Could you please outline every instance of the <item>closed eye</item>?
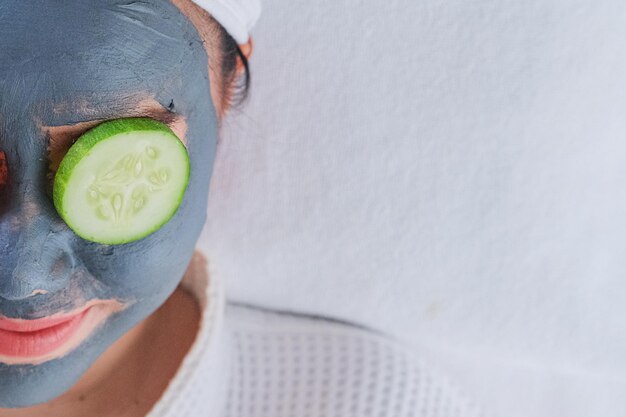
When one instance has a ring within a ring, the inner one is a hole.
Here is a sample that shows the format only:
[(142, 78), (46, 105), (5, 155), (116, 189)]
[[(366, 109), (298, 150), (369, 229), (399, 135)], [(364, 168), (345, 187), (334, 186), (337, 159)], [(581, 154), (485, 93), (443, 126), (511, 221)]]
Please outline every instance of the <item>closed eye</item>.
[[(51, 173), (56, 172), (61, 161), (70, 148), (76, 141), (81, 136), (89, 130), (106, 121), (106, 119), (98, 119), (69, 125), (55, 126), (49, 126), (42, 128), (48, 138), (48, 153), (49, 169)], [(149, 117), (160, 122), (167, 124), (186, 146), (186, 124), (182, 116), (173, 113), (166, 112), (157, 114), (145, 114), (141, 116), (123, 116), (126, 117)]]
[[(55, 174), (62, 160), (72, 146), (85, 132), (110, 119), (98, 119), (78, 123), (70, 125), (54, 126), (46, 126), (42, 128), (48, 139), (48, 167), (47, 178), (48, 194), (52, 196), (52, 186)], [(164, 109), (163, 111), (145, 111), (140, 115), (132, 115), (119, 118), (132, 117), (148, 117), (160, 122), (167, 124), (182, 142), (185, 146), (187, 145), (186, 136), (187, 125), (183, 117)]]

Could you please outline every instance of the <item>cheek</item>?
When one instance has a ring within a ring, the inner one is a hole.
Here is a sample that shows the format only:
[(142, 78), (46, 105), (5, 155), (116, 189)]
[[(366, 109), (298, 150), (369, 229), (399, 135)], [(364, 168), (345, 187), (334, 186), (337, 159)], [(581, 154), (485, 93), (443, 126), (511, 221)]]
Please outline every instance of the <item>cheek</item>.
[(182, 277), (191, 257), (196, 241), (196, 228), (201, 227), (193, 222), (187, 222), (174, 218), (170, 222), (157, 232), (141, 241), (124, 247), (110, 247), (111, 253), (103, 255), (88, 248), (83, 248), (79, 256), (89, 271), (111, 293), (105, 295), (118, 299), (136, 302), (148, 298), (173, 291)]
[(145, 299), (157, 299), (163, 301), (165, 296), (173, 291), (183, 275), (188, 265), (204, 222), (206, 207), (206, 194), (202, 192), (203, 188), (208, 188), (208, 183), (202, 183), (192, 178), (180, 207), (172, 219), (160, 229), (151, 235), (139, 241), (119, 246), (113, 245), (108, 246), (88, 243), (77, 248), (79, 252), (78, 256), (93, 276), (112, 292), (110, 296), (119, 299), (140, 302)]

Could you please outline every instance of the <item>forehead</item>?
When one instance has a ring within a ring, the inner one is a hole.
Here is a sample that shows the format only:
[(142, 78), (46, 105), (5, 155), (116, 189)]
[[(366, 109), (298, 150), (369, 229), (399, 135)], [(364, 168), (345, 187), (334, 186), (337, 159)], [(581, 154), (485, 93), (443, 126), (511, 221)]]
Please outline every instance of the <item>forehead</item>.
[(3, 0), (0, 10), (0, 104), (5, 104), (8, 99), (14, 105), (21, 100), (51, 100), (59, 102), (76, 99), (76, 93), (88, 99), (90, 94), (130, 94), (134, 91), (160, 91), (173, 83), (182, 85), (184, 76), (198, 69), (190, 67), (203, 62), (206, 70), (206, 56), (196, 31), (184, 15), (167, 0), (155, 0), (147, 2), (112, 0), (74, 0), (31, 2), (20, 0)]

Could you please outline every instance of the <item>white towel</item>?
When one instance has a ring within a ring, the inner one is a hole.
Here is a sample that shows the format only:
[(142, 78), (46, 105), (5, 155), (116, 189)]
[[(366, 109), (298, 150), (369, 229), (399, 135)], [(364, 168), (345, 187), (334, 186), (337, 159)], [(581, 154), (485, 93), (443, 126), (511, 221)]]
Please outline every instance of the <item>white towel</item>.
[(372, 325), (411, 340), (420, 352), (452, 375), (498, 415), (510, 417), (625, 416), (626, 404), (626, 279), (626, 53), (626, 2), (615, 0), (527, 0), (523, 1), (409, 0), (265, 0), (263, 16), (255, 30), (251, 101), (226, 122), (211, 187), (206, 243), (216, 267), (228, 281), (227, 294), (236, 300), (335, 316)]
[(226, 30), (239, 44), (245, 44), (248, 40), (250, 31), (258, 19), (261, 12), (261, 0), (194, 0), (196, 4), (202, 7), (210, 13)]

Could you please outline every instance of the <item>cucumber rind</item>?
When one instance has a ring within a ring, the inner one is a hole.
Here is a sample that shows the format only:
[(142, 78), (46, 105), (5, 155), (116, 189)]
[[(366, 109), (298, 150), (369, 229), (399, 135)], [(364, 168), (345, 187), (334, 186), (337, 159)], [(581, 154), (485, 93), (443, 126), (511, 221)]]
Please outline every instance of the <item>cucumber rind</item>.
[[(183, 199), (189, 181), (190, 173), (189, 157), (185, 146), (175, 134), (167, 125), (148, 118), (127, 118), (104, 122), (91, 129), (81, 136), (71, 147), (61, 162), (54, 178), (53, 195), (53, 203), (58, 213), (73, 231), (83, 239), (98, 243), (109, 244), (121, 244), (133, 242), (144, 238), (163, 227), (176, 213)], [(121, 234), (116, 237), (109, 237), (97, 236), (97, 232), (84, 230), (81, 226), (77, 224), (69, 213), (69, 204), (66, 200), (73, 182), (73, 178), (81, 161), (90, 154), (98, 144), (105, 140), (113, 138), (121, 134), (129, 134), (136, 132), (143, 132), (147, 133), (154, 132), (168, 136), (175, 140), (169, 143), (180, 151), (179, 157), (183, 156), (184, 162), (182, 167), (183, 183), (178, 194), (171, 197), (172, 201), (171, 210), (152, 226), (134, 234)]]

